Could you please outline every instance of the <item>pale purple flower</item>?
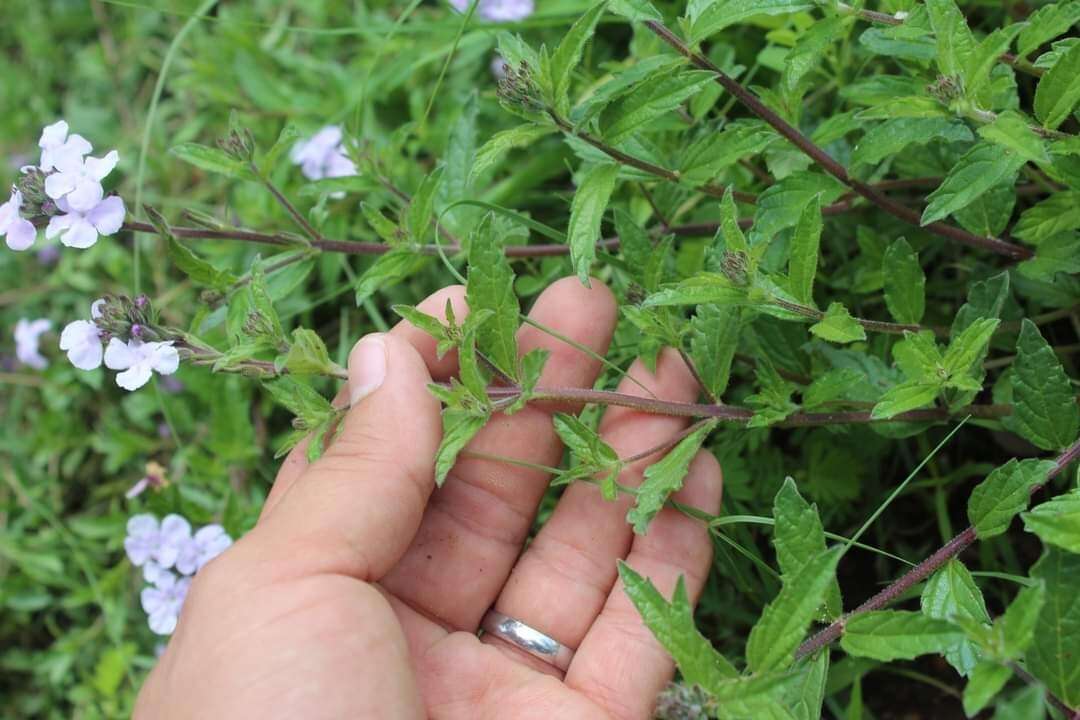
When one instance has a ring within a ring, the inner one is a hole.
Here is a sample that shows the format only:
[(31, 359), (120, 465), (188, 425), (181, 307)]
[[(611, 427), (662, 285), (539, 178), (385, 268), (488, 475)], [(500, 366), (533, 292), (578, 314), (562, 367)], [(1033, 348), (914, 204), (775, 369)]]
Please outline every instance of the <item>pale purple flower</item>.
[(156, 575), (154, 583), (142, 590), (140, 597), (141, 604), (148, 617), (148, 623), (151, 630), (158, 635), (169, 635), (174, 631), (192, 579), (185, 577), (179, 577), (164, 569), (160, 574)]
[[(534, 0), (479, 0), (476, 14), (483, 19), (493, 22), (511, 22), (525, 19), (532, 15), (535, 9)], [(466, 12), (472, 0), (449, 0), (450, 4), (459, 12)]]
[(102, 158), (84, 157), (76, 150), (63, 148), (56, 151), (53, 161), (57, 170), (45, 177), (45, 193), (54, 200), (65, 199), (72, 209), (82, 212), (89, 212), (101, 203), (104, 193), (101, 182), (112, 170), (118, 162), (118, 153), (114, 149)]
[[(67, 352), (68, 359), (76, 368), (84, 370), (93, 370), (101, 365), (103, 355), (102, 332), (93, 321), (78, 320), (70, 323), (63, 329), (60, 338), (60, 349)], [(91, 319), (95, 320), (101, 317), (101, 308), (105, 301), (102, 297), (91, 304)]]
[(104, 353), (104, 364), (110, 369), (123, 371), (117, 375), (117, 385), (132, 392), (147, 383), (154, 372), (163, 375), (169, 375), (177, 370), (179, 363), (179, 354), (170, 342), (142, 342), (138, 340), (130, 340), (125, 343), (118, 338), (112, 337)]
[(131, 517), (127, 524), (127, 535), (124, 541), (125, 552), (134, 566), (142, 566), (149, 561), (153, 561), (163, 569), (171, 568), (176, 562), (182, 547), (191, 537), (191, 527), (186, 519), (176, 514), (169, 514), (159, 523), (155, 516), (148, 514), (140, 514)]
[(14, 337), (16, 345), (16, 355), (21, 364), (40, 370), (45, 369), (48, 365), (48, 361), (39, 353), (40, 336), (49, 331), (53, 325), (50, 319), (39, 319), (31, 321), (24, 318), (17, 321), (14, 331)]
[(356, 174), (356, 167), (345, 153), (342, 144), (343, 133), (341, 127), (331, 125), (322, 128), (310, 138), (297, 142), (290, 151), (290, 158), (294, 164), (299, 165), (304, 175), (311, 180), (352, 176)]
[(185, 575), (192, 575), (231, 546), (232, 540), (221, 525), (211, 524), (201, 528), (187, 541), (182, 545), (175, 564), (176, 570)]
[(65, 197), (57, 200), (57, 207), (66, 214), (52, 216), (46, 230), (46, 237), (51, 239), (59, 235), (61, 243), (67, 246), (82, 249), (89, 248), (97, 242), (99, 235), (108, 236), (117, 232), (122, 226), (126, 211), (122, 199), (115, 195), (104, 199), (84, 211), (79, 211)]
[(73, 156), (81, 158), (92, 151), (92, 146), (86, 139), (77, 134), (68, 135), (69, 127), (65, 121), (61, 120), (44, 128), (38, 144), (42, 151), (40, 166), (41, 170), (48, 172), (57, 168), (57, 159), (62, 156), (68, 157)]
[(142, 573), (145, 581), (152, 584), (156, 584), (162, 579), (174, 574), (164, 568), (158, 563), (152, 560), (148, 560), (142, 567)]
[(23, 251), (32, 246), (36, 237), (36, 229), (31, 222), (20, 215), (20, 211), (22, 204), (22, 193), (14, 187), (9, 200), (0, 206), (0, 236), (6, 236), (5, 242), (9, 248), (16, 251)]

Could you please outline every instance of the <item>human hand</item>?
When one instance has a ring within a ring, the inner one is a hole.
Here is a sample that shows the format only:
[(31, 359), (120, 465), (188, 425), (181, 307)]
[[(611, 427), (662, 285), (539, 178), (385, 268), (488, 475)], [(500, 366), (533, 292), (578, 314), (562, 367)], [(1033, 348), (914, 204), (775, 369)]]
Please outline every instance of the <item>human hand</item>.
[[(463, 454), (442, 488), (433, 493), (433, 458), (441, 436), (440, 408), (426, 384), (451, 378), (457, 367), (453, 354), (437, 359), (434, 340), (404, 321), (387, 334), (364, 337), (350, 353), (348, 394), (338, 398), (351, 403), (342, 433), (315, 464), (305, 463), (303, 443), (283, 463), (256, 528), (196, 575), (176, 631), (139, 695), (135, 718), (584, 718), (647, 718), (674, 669), (671, 659), (646, 628), (618, 582), (616, 560), (624, 559), (668, 595), (681, 573), (694, 600), (699, 595), (711, 562), (711, 544), (705, 526), (671, 509), (662, 510), (644, 536), (634, 536), (624, 517), (630, 500), (605, 501), (595, 486), (579, 482), (567, 488), (548, 522), (522, 552), (549, 477), (539, 470)], [(611, 293), (597, 281), (587, 290), (574, 278), (555, 283), (537, 299), (532, 318), (602, 355), (610, 343), (617, 312)], [(551, 425), (551, 407), (534, 404), (509, 417), (496, 415), (468, 446), (474, 453), (517, 458), (541, 466), (558, 465), (564, 451)], [(685, 420), (613, 407), (604, 415), (600, 432), (623, 458), (656, 446), (685, 428)], [(524, 326), (518, 335), (522, 353), (541, 346), (551, 351), (540, 385), (591, 387), (601, 368), (594, 358), (534, 327)], [(566, 673), (489, 634), (476, 637), (482, 618), (492, 606), (576, 650)], [(696, 398), (697, 385), (677, 352), (664, 351), (654, 376), (636, 361), (620, 391), (687, 402)], [(718, 512), (722, 481), (717, 461), (704, 450), (696, 457), (677, 500), (710, 513)], [(448, 298), (459, 318), (467, 314), (463, 287), (449, 287), (427, 298), (419, 309), (440, 317)], [(620, 483), (636, 485), (655, 456), (627, 466)]]

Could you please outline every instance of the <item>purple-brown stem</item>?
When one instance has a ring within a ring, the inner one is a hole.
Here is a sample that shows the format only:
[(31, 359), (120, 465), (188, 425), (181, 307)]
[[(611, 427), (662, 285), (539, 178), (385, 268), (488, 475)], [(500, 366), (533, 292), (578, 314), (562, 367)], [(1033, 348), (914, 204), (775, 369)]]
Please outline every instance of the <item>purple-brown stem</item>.
[(644, 24), (664, 41), (694, 65), (713, 73), (716, 81), (755, 114), (810, 158), (829, 174), (883, 210), (908, 223), (962, 244), (983, 249), (1009, 258), (1015, 261), (1025, 260), (1035, 256), (1031, 250), (996, 238), (979, 236), (957, 227), (939, 221), (921, 226), (921, 214), (890, 199), (872, 186), (850, 176), (847, 169), (765, 104), (755, 95), (705, 57), (695, 52), (660, 22), (649, 20)]

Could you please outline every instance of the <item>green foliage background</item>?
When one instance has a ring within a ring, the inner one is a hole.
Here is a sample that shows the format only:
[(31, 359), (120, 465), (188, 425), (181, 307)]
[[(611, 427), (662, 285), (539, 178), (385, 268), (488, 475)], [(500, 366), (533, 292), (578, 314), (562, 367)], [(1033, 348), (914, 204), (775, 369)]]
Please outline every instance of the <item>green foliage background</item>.
[[(597, 136), (631, 155), (683, 171), (680, 184), (610, 163), (612, 158), (550, 124), (481, 150), (496, 134), (522, 124), (499, 100), (490, 64), (502, 30), (553, 51), (591, 2), (543, 0), (527, 22), (468, 27), (443, 4), (258, 0), (242, 3), (6, 0), (0, 40), (5, 111), (0, 115), (0, 155), (6, 179), (35, 158), (39, 128), (61, 117), (99, 149), (120, 149), (116, 186), (132, 211), (138, 198), (178, 223), (184, 209), (264, 231), (293, 231), (288, 217), (263, 188), (194, 166), (169, 149), (223, 137), (233, 116), (267, 150), (290, 122), (304, 135), (330, 122), (342, 124), (387, 179), (413, 195), (440, 164), (433, 202), (438, 211), (463, 198), (509, 209), (566, 233), (576, 256), (516, 261), (514, 288), (523, 308), (553, 279), (587, 272), (597, 230), (625, 238), (621, 252), (601, 252), (591, 270), (615, 289), (625, 310), (608, 359), (619, 368), (676, 341), (727, 403), (753, 409), (751, 422), (720, 424), (704, 443), (724, 464), (725, 508), (715, 528), (716, 562), (696, 615), (698, 628), (724, 656), (757, 672), (782, 665), (757, 618), (794, 610), (790, 579), (808, 562), (773, 548), (773, 516), (814, 523), (805, 500), (816, 503), (824, 531), (850, 538), (918, 466), (918, 471), (861, 538), (836, 570), (847, 610), (916, 563), (974, 521), (982, 542), (937, 574), (922, 597), (922, 614), (863, 616), (844, 638), (822, 682), (826, 717), (960, 717), (965, 681), (947, 664), (1038, 579), (1074, 603), (1062, 611), (1057, 637), (1080, 643), (1076, 554), (1044, 546), (1012, 516), (1023, 509), (1033, 465), (990, 473), (1013, 458), (1044, 457), (1076, 440), (1076, 402), (1036, 386), (1028, 413), (971, 419), (933, 455), (968, 403), (1011, 403), (1017, 391), (1014, 355), (1025, 357), (1027, 382), (1076, 378), (1080, 181), (1075, 102), (1077, 72), (1041, 89), (1037, 78), (993, 60), (1011, 46), (1028, 68), (1076, 61), (1074, 24), (1057, 17), (1078, 3), (960, 2), (980, 49), (961, 58), (931, 31), (905, 33), (855, 19), (831, 2), (769, 2), (782, 12), (755, 16), (750, 2), (692, 2), (698, 20), (679, 26), (685, 3), (656, 3), (680, 36), (700, 34), (707, 55), (864, 181), (950, 177), (931, 197), (924, 220), (943, 219), (978, 236), (1010, 234), (1036, 255), (1019, 268), (1002, 257), (944, 240), (863, 202), (823, 219), (818, 211), (845, 193), (699, 71), (686, 71), (653, 32), (605, 12), (580, 61), (556, 73), (555, 109), (575, 123), (591, 111)], [(161, 383), (124, 394), (103, 371), (77, 372), (55, 349), (55, 335), (44, 342), (52, 364), (43, 374), (17, 368), (0, 375), (0, 717), (125, 717), (157, 646), (138, 604), (139, 579), (122, 555), (123, 526), (131, 513), (181, 511), (195, 523), (219, 519), (235, 537), (251, 526), (276, 470), (275, 453), (292, 433), (291, 416), (252, 380), (183, 364), (178, 394)], [(10, 329), (19, 317), (49, 317), (58, 331), (104, 292), (150, 294), (167, 325), (189, 327), (206, 295), (170, 263), (161, 238), (123, 234), (44, 266), (33, 253), (0, 252), (0, 355), (11, 353)], [(285, 328), (313, 328), (339, 365), (358, 336), (396, 322), (391, 305), (411, 305), (453, 279), (442, 264), (408, 258), (391, 274), (370, 258), (326, 253), (269, 275), (266, 285)], [(268, 171), (326, 237), (379, 242), (374, 210), (394, 219), (400, 201), (369, 172), (351, 182), (342, 201), (283, 161)], [(745, 301), (743, 328), (725, 326), (735, 311), (718, 300), (734, 283), (725, 259), (742, 248), (782, 296), (819, 310), (812, 326)], [(794, 411), (826, 408), (893, 414), (904, 382), (909, 410), (937, 402), (952, 419), (771, 429)], [(943, 346), (988, 315), (1003, 322), (991, 339), (941, 353), (930, 340), (864, 331), (851, 317), (936, 327)], [(755, 218), (746, 238), (731, 227), (678, 237), (635, 257), (625, 240), (645, 227), (663, 236), (659, 213), (674, 226)], [(220, 240), (188, 244), (215, 267), (238, 276), (276, 249)], [(1006, 672), (994, 717), (1043, 717), (1040, 694)], [(602, 84), (614, 77), (645, 84), (659, 70), (670, 77), (657, 113)], [(822, 549), (810, 579), (826, 615), (834, 616), (841, 601), (830, 576), (837, 560)], [(170, 486), (128, 502), (123, 497), (151, 460), (166, 466)], [(501, 212), (489, 234), (505, 244), (551, 241)], [(1061, 657), (1042, 622), (1026, 661), (1034, 672)], [(444, 215), (445, 226), (465, 237), (485, 215), (480, 207), (462, 204)], [(757, 208), (694, 190), (705, 182), (760, 194)], [(640, 606), (657, 606), (657, 632), (686, 618), (641, 588)], [(920, 212), (939, 181), (889, 194)], [(1062, 28), (1053, 34), (991, 32), (1026, 19)], [(1047, 682), (1064, 700), (1079, 703), (1076, 674)], [(904, 648), (880, 641), (888, 623), (903, 624)], [(1076, 481), (1065, 472), (1037, 500), (1065, 493)], [(916, 11), (911, 0), (882, 0), (873, 11)], [(694, 277), (706, 278), (707, 302), (691, 298)], [(1077, 515), (1067, 498), (1041, 516)], [(930, 608), (977, 595), (963, 612)], [(960, 99), (938, 76), (965, 77)], [(918, 610), (920, 586), (902, 596), (905, 610)], [(434, 240), (426, 219), (410, 240)], [(976, 624), (963, 635), (953, 623), (961, 614)], [(313, 379), (316, 390), (332, 396), (333, 381)], [(1028, 124), (1050, 127), (1049, 139), (1029, 132)], [(599, 386), (613, 388), (619, 374), (609, 371)], [(1035, 512), (1023, 524), (1043, 529)]]

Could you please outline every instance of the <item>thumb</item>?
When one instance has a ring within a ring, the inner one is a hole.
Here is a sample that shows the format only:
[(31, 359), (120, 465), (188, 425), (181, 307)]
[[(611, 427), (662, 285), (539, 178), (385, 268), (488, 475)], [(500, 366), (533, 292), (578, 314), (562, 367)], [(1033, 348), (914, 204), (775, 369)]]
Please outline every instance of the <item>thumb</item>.
[(281, 499), (279, 505), (256, 529), (277, 571), (293, 574), (338, 573), (369, 581), (378, 580), (404, 553), (416, 532), (433, 485), (433, 460), (442, 435), (439, 403), (426, 388), (432, 380), (422, 358), (410, 343), (388, 334), (371, 334), (361, 339), (350, 352), (348, 366), (350, 407), (339, 435), (318, 461), (311, 465)]

